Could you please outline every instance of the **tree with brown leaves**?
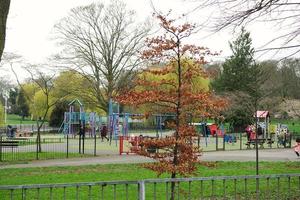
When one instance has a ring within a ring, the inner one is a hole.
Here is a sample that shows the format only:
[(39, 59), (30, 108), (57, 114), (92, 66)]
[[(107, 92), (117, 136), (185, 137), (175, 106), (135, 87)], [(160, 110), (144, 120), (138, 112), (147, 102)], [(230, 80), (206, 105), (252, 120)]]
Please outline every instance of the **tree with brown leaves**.
[[(205, 62), (204, 57), (213, 54), (208, 48), (193, 45), (183, 44), (183, 40), (191, 35), (194, 29), (194, 25), (187, 23), (180, 25), (176, 25), (176, 21), (168, 19), (166, 16), (158, 15), (157, 17), (164, 32), (163, 35), (146, 39), (147, 49), (142, 52), (142, 58), (153, 63), (152, 65), (164, 64), (164, 67), (147, 68), (136, 81), (136, 87), (125, 92), (116, 99), (121, 103), (138, 107), (144, 105), (152, 106), (168, 113), (174, 113), (175, 119), (175, 123), (171, 125), (176, 130), (171, 136), (164, 138), (148, 139), (144, 139), (141, 144), (141, 148), (137, 153), (141, 155), (152, 158), (159, 162), (145, 164), (145, 167), (157, 172), (158, 174), (167, 173), (171, 174), (171, 178), (176, 178), (177, 174), (185, 176), (193, 173), (196, 169), (196, 164), (199, 163), (199, 157), (201, 154), (201, 150), (193, 145), (193, 137), (197, 135), (195, 128), (189, 122), (190, 117), (211, 117), (218, 116), (221, 109), (225, 106), (226, 102), (218, 98), (208, 91), (200, 88), (195, 89), (193, 86), (198, 77), (206, 77), (205, 73), (202, 67)], [(175, 191), (175, 182), (171, 183), (171, 199), (174, 199)], [(151, 148), (160, 149), (155, 153), (151, 153), (146, 150)], [(150, 77), (159, 76), (160, 78), (154, 79)]]

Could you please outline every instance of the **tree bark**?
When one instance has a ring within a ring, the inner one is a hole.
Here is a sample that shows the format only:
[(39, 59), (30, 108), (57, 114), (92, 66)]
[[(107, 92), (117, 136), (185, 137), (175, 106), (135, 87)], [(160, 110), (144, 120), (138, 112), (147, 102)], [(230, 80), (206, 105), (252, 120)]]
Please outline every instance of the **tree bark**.
[[(180, 50), (180, 40), (181, 39), (177, 38), (177, 53), (178, 77), (178, 82), (177, 99), (176, 118), (176, 127), (175, 138), (176, 142), (175, 144), (174, 151), (173, 166), (175, 166), (175, 168), (178, 164), (178, 146), (177, 142), (179, 138), (179, 130), (181, 123), (180, 124), (181, 112), (181, 80), (182, 78), (181, 73), (181, 69)], [(171, 185), (171, 196), (170, 200), (174, 200), (175, 198), (175, 182), (172, 182)], [(171, 179), (176, 178), (176, 172), (173, 172), (171, 175)]]
[(10, 4), (10, 0), (0, 0), (0, 63), (1, 61), (1, 60), (5, 45), (6, 31), (6, 26), (7, 18), (9, 11)]

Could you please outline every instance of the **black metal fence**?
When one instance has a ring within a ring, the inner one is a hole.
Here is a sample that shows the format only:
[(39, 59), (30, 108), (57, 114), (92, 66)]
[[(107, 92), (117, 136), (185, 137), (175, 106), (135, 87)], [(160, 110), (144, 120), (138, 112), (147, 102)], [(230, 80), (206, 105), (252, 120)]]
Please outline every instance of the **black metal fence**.
[[(17, 137), (26, 135), (32, 135), (32, 134), (37, 132), (38, 129), (36, 124), (16, 124), (14, 125), (8, 125), (12, 127), (11, 128), (15, 129), (14, 137), (17, 136)], [(46, 132), (57, 133), (59, 129), (59, 128), (50, 126), (46, 123), (44, 124), (43, 124), (40, 130), (42, 132)], [(0, 133), (1, 135), (5, 135), (9, 136), (9, 131), (7, 126), (3, 127), (0, 127)]]
[[(300, 174), (280, 174), (282, 175), (236, 176), (206, 177), (196, 178), (157, 179), (150, 179), (134, 181), (109, 181), (78, 183), (50, 184), (28, 185), (6, 186), (0, 186), (0, 196), (2, 200), (27, 199), (73, 199), (122, 199), (131, 200), (136, 199), (143, 200), (147, 199), (160, 200), (170, 200), (172, 195), (174, 199), (186, 199), (190, 200), (195, 199), (239, 199), (277, 199), (281, 200), (290, 199), (300, 199)], [(171, 192), (171, 185), (174, 186), (173, 194)]]
[[(239, 150), (254, 149), (256, 144), (255, 139), (248, 141), (246, 134), (242, 133), (227, 133), (225, 136), (219, 137), (216, 134), (213, 138), (212, 136), (206, 137), (202, 136), (198, 138), (198, 139), (194, 141), (194, 144), (199, 146), (205, 151), (231, 150)], [(291, 133), (290, 135), (284, 138), (275, 137), (275, 134), (272, 139), (260, 138), (258, 140), (258, 145), (259, 149), (263, 149), (286, 148), (291, 148), (295, 142), (297, 138), (300, 138), (300, 134), (295, 133)]]
[[(87, 134), (86, 137), (73, 136), (63, 135), (47, 135), (41, 134), (41, 140), (39, 144), (36, 134), (31, 137), (21, 137), (9, 138), (4, 135), (0, 138), (0, 161), (17, 161), (28, 160), (49, 159), (58, 158), (79, 157), (91, 155), (93, 156), (105, 154), (106, 155), (113, 154), (115, 155), (119, 153), (119, 140), (114, 140), (109, 142), (105, 140), (103, 142), (99, 136), (100, 135), (95, 136)], [(249, 142), (246, 136), (241, 133), (232, 133), (227, 135), (224, 137), (203, 137), (195, 138), (193, 145), (201, 147), (203, 151), (236, 150), (240, 150), (255, 149), (255, 141)], [(265, 139), (259, 139), (258, 143), (260, 150), (264, 149), (281, 148), (290, 148), (295, 143), (295, 139), (300, 136), (294, 134), (282, 144), (278, 139), (272, 141)], [(128, 143), (126, 148), (130, 149)]]
[(77, 136), (77, 138), (70, 137), (67, 135), (64, 137), (42, 137), (39, 143), (37, 140), (37, 137), (15, 138), (0, 137), (0, 161), (17, 161), (28, 160), (51, 159), (58, 158), (79, 157), (91, 155), (97, 155), (97, 142), (99, 142), (99, 138), (88, 138), (79, 140)]

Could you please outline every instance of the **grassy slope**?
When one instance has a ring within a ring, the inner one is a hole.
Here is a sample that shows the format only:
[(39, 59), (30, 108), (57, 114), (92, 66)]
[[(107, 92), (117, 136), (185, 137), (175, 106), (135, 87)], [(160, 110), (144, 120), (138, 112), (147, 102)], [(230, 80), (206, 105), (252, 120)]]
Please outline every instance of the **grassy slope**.
[(25, 118), (23, 121), (22, 119), (19, 115), (9, 114), (7, 116), (7, 124), (12, 124), (10, 125), (19, 124), (36, 124), (36, 122), (31, 120), (30, 118)]

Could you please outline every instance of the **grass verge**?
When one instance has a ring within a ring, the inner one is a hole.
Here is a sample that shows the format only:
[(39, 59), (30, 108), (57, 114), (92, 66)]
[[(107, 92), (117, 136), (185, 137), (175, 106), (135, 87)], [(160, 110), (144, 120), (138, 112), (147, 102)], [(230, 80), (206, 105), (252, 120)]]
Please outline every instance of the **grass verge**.
[[(10, 164), (23, 163), (35, 160), (37, 160), (36, 158), (37, 156), (36, 152), (19, 152), (15, 154), (9, 153), (2, 153), (2, 159), (1, 157), (2, 162), (0, 162), (0, 165), (6, 165)], [(67, 156), (67, 154), (66, 153), (56, 152), (42, 152), (38, 154), (38, 160), (56, 159), (62, 158), (66, 158)], [(89, 157), (93, 155), (83, 154), (73, 153), (69, 153), (68, 156), (70, 158), (85, 157)], [(1, 172), (0, 175), (1, 177)]]
[[(0, 181), (0, 185), (40, 184), (54, 183), (90, 182), (120, 180), (139, 180), (144, 179), (157, 178), (156, 174), (149, 170), (145, 169), (138, 164), (109, 164), (107, 165), (99, 165), (60, 167), (27, 168), (23, 169), (4, 169), (0, 170), (1, 177)], [(128, 199), (137, 199), (138, 189), (136, 185), (127, 185), (118, 186), (101, 185), (92, 187), (68, 188), (64, 191), (63, 189), (54, 189), (51, 195), (48, 189), (41, 189), (37, 194), (37, 190), (27, 191), (27, 197), (35, 198), (39, 194), (42, 198), (46, 198), (50, 195), (54, 198), (61, 199), (65, 194), (67, 199), (88, 199), (89, 196), (95, 198), (113, 199), (116, 194), (118, 199), (126, 199), (125, 195), (129, 197)], [(226, 176), (255, 175), (255, 162), (215, 162), (208, 165), (199, 165), (194, 177)], [(223, 195), (224, 189), (223, 181), (215, 182), (208, 181), (203, 183), (193, 181), (192, 185), (185, 183), (176, 186), (176, 195), (186, 199), (189, 191), (191, 191), (192, 199), (199, 199), (200, 196), (209, 197), (213, 194), (217, 199)], [(286, 195), (298, 196), (299, 179), (291, 179), (289, 183), (287, 180), (280, 180), (280, 186), (277, 179), (268, 181), (264, 180), (260, 181), (261, 195), (262, 200), (268, 196), (272, 198), (279, 195), (280, 199), (285, 199)], [(242, 180), (237, 180), (234, 185), (234, 180), (230, 180), (226, 182), (226, 196), (230, 199), (234, 197), (231, 195), (237, 195), (237, 199), (251, 199), (255, 197), (255, 179), (247, 181), (247, 190), (245, 194), (245, 182)], [(260, 174), (274, 174), (299, 173), (300, 169), (300, 162), (260, 162)], [(153, 183), (146, 186), (146, 199), (153, 199), (153, 195), (156, 194), (156, 199), (166, 199), (166, 184), (157, 184), (154, 189)], [(10, 196), (9, 191), (0, 191), (3, 196)], [(21, 195), (21, 191), (15, 191), (15, 196)], [(164, 173), (160, 178), (165, 178), (170, 177)]]

